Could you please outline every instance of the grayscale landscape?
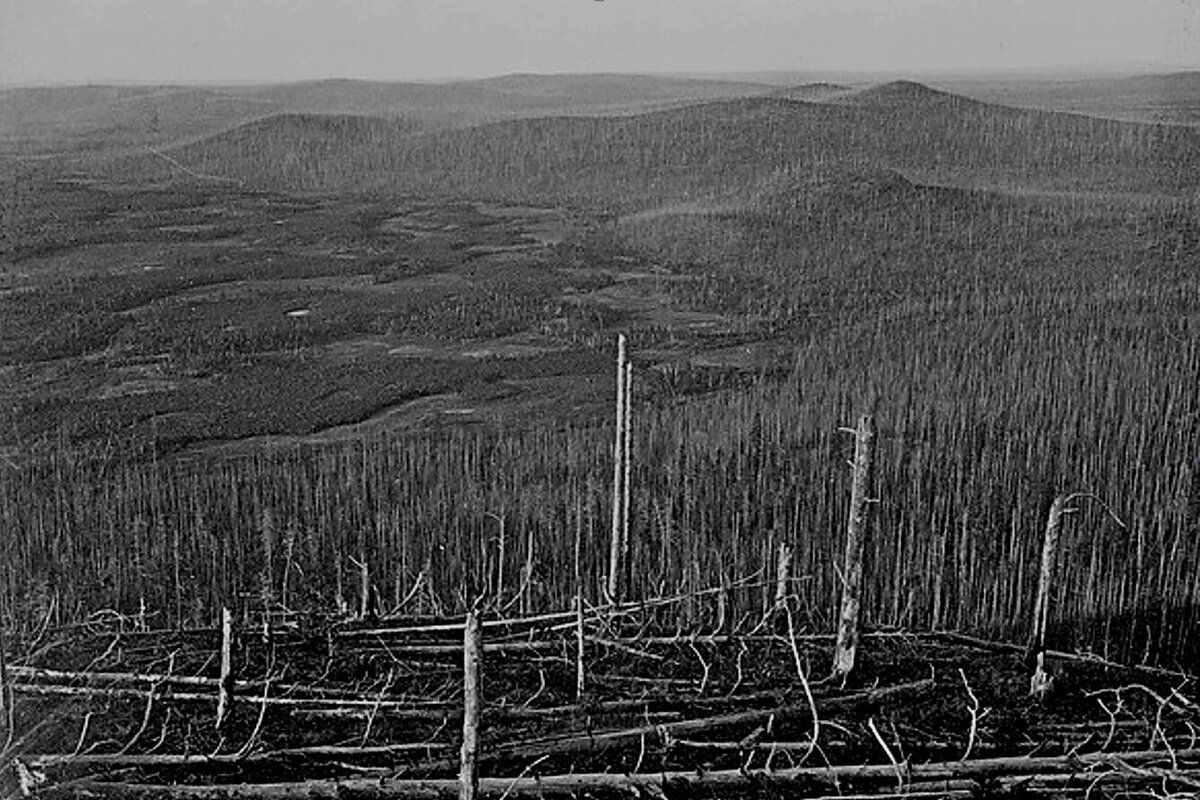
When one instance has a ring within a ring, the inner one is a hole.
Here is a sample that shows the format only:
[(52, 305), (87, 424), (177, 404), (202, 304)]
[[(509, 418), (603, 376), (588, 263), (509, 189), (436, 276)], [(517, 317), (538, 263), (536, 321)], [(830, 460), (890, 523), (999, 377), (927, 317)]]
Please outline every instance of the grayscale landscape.
[(1200, 70), (705, 70), (534, 72), (480, 78), (49, 82), (0, 90), (0, 797), (294, 798), (309, 797), (1196, 797), (1200, 778)]

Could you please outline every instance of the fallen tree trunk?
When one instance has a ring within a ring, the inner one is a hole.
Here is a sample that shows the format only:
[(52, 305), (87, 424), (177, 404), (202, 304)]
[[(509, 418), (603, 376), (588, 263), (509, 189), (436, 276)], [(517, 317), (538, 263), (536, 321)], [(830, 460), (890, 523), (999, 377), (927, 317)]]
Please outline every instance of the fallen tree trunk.
[[(50, 685), (92, 688), (100, 688), (125, 684), (143, 684), (218, 689), (221, 682), (219, 678), (195, 676), (131, 672), (102, 672), (68, 671), (34, 667), (19, 666), (9, 668), (9, 674), (22, 680), (13, 681), (14, 685)], [(272, 690), (283, 696), (306, 695), (315, 700), (355, 700), (361, 698), (362, 692), (343, 688), (333, 689), (294, 684), (272, 684)], [(236, 681), (233, 688), (240, 693), (261, 690), (265, 683), (260, 680), (250, 681)], [(411, 705), (421, 705), (416, 701)]]
[(246, 755), (230, 754), (178, 754), (62, 753), (25, 755), (20, 759), (26, 766), (41, 768), (70, 765), (75, 766), (201, 766), (210, 764), (255, 763), (291, 758), (319, 759), (323, 758), (349, 760), (358, 757), (381, 756), (413, 752), (431, 754), (436, 752), (453, 750), (455, 745), (448, 743), (404, 743), (363, 747), (341, 746), (319, 746), (288, 748)]
[[(798, 713), (811, 714), (811, 708), (806, 702), (684, 720), (662, 724), (651, 724), (625, 729), (529, 741), (493, 750), (484, 760), (491, 762), (552, 754), (556, 755), (604, 749), (624, 742), (635, 741), (648, 736), (674, 736), (761, 722), (773, 716), (785, 716)], [(876, 689), (825, 699), (821, 708), (843, 707), (876, 702), (916, 693), (934, 687), (933, 679)], [(413, 765), (410, 771), (434, 772), (450, 770), (456, 766), (456, 762), (445, 761)]]
[[(713, 697), (699, 697), (661, 694), (647, 697), (571, 704), (545, 707), (508, 706), (485, 709), (484, 714), (489, 720), (616, 716), (634, 714), (658, 720), (668, 720), (680, 717), (684, 711), (711, 710), (732, 707), (744, 708), (769, 703), (773, 709), (786, 701), (788, 695), (783, 689), (744, 694)], [(385, 708), (380, 713), (386, 716), (404, 716), (433, 719), (456, 719), (460, 709), (450, 702), (436, 701), (413, 701), (410, 707), (390, 714)], [(310, 709), (298, 708), (292, 711), (293, 716), (316, 718), (353, 718), (369, 715), (373, 708), (347, 708)]]
[[(390, 655), (461, 657), (462, 644), (416, 644), (388, 643), (379, 636), (354, 643), (354, 653), (373, 652), (377, 650), (385, 652)], [(563, 652), (564, 640), (553, 640), (535, 641), (515, 640), (483, 643), (482, 648), (483, 653), (525, 653), (542, 654)]]
[[(1170, 752), (1160, 750), (1123, 753), (1100, 753), (1054, 757), (1010, 757), (902, 766), (907, 782), (907, 789), (865, 793), (864, 789), (856, 788), (857, 795), (841, 790), (829, 797), (970, 797), (974, 789), (967, 785), (986, 778), (1003, 778), (1009, 783), (1037, 784), (1038, 780), (1061, 787), (1064, 777), (1082, 776), (1087, 783), (1113, 781), (1133, 783), (1176, 779), (1185, 783), (1195, 779), (1200, 768), (1200, 749)], [(774, 784), (798, 783), (804, 785), (807, 797), (822, 797), (821, 791), (847, 783), (895, 782), (898, 768), (892, 764), (874, 764), (763, 770), (680, 771), (645, 774), (584, 773), (538, 777), (480, 778), (479, 787), (482, 794), (570, 795), (588, 789), (704, 787), (742, 790)], [(190, 800), (291, 800), (353, 797), (364, 798), (448, 798), (458, 797), (458, 779), (397, 780), (373, 778), (267, 784), (199, 785), (147, 785), (84, 780), (65, 785), (50, 793), (109, 797), (166, 797)], [(1175, 765), (1173, 772), (1144, 768), (1156, 764)], [(1176, 766), (1189, 763), (1186, 770)]]
[[(335, 631), (333, 635), (340, 639), (366, 637), (383, 637), (394, 636), (408, 638), (425, 634), (444, 634), (461, 636), (465, 625), (464, 621), (429, 624), (400, 624), (392, 626), (365, 628), (347, 628)], [(523, 617), (482, 621), (481, 626), (484, 631), (525, 627), (536, 630), (550, 624), (572, 620), (575, 615), (575, 611), (550, 613), (529, 617)]]
[[(292, 717), (303, 719), (363, 719), (373, 715), (379, 718), (458, 722), (462, 720), (463, 712), (461, 708), (432, 709), (390, 708), (375, 709), (358, 707), (339, 708), (295, 708), (290, 713)], [(483, 716), (487, 722), (494, 723), (502, 721), (554, 719), (571, 714), (570, 708), (583, 713), (578, 706), (553, 709), (489, 708), (484, 710)], [(617, 716), (636, 714), (639, 719), (645, 718), (667, 722), (678, 720), (681, 715), (679, 711), (615, 711), (607, 712), (602, 711), (589, 715), (594, 717)]]
[[(241, 704), (289, 707), (294, 709), (293, 713), (309, 713), (314, 716), (357, 716), (370, 713), (383, 713), (389, 716), (422, 719), (440, 720), (453, 717), (462, 712), (448, 705), (420, 707), (420, 703), (411, 701), (388, 701), (365, 699), (341, 699), (275, 697), (248, 694), (237, 699)], [(143, 699), (151, 689), (134, 689), (122, 687), (18, 684), (11, 687), (19, 694), (55, 696), (92, 696)], [(155, 696), (179, 702), (215, 702), (218, 698), (217, 693), (174, 692), (169, 689), (158, 689)]]
[[(217, 786), (150, 785), (81, 781), (44, 793), (45, 797), (172, 798), (176, 800), (343, 800), (350, 797), (360, 800), (457, 800), (458, 781), (391, 781), (375, 779), (357, 779), (353, 781), (315, 781), (274, 784), (240, 784)], [(599, 775), (594, 777), (615, 779), (589, 784), (575, 779), (564, 785), (558, 785), (550, 780), (489, 778), (480, 780), (480, 795), (498, 797), (577, 798), (581, 789), (648, 789), (647, 796), (662, 795), (663, 787), (678, 785), (698, 788), (714, 785), (732, 788), (753, 788), (771, 781), (765, 780), (710, 784), (694, 772), (684, 778), (663, 780), (656, 776), (650, 782), (631, 782), (622, 780), (620, 775)], [(842, 793), (804, 795), (812, 800), (968, 800), (979, 795), (973, 784), (960, 786), (930, 787), (926, 790), (889, 791), (856, 794)], [(587, 775), (562, 777), (583, 779)]]
[[(1068, 662), (1102, 667), (1132, 674), (1142, 674), (1155, 677), (1196, 681), (1200, 679), (1200, 673), (1169, 669), (1147, 665), (1126, 664), (1109, 660), (1093, 653), (1071, 653), (1047, 648), (1044, 652), (1047, 660)], [(939, 639), (979, 649), (1003, 653), (1024, 654), (1027, 647), (1013, 643), (988, 640), (953, 631), (937, 631), (932, 634), (933, 638)]]

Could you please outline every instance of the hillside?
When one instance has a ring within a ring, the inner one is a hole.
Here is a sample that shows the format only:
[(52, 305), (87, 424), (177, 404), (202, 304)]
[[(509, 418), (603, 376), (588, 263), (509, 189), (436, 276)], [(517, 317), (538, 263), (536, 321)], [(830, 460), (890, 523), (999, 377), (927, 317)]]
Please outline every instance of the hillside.
[[(798, 157), (797, 146), (834, 148), (834, 137), (850, 128), (846, 110), (773, 99), (720, 102), (631, 117), (556, 117), (513, 121), (411, 138), (409, 129), (365, 118), (344, 117), (348, 128), (336, 135), (312, 117), (300, 150), (291, 146), (295, 118), (276, 118), (255, 124), (253, 134), (241, 129), (173, 150), (173, 156), (197, 171), (236, 178), (274, 188), (331, 191), (365, 188), (388, 192), (548, 199), (605, 204), (625, 198), (635, 203), (741, 185), (764, 169), (773, 169)], [(161, 164), (140, 157), (116, 164), (118, 177), (167, 177)], [(338, 136), (349, 135), (363, 146), (345, 148)], [(374, 141), (366, 141), (365, 129), (373, 131)]]
[[(687, 596), (776, 574), (778, 545), (794, 546), (798, 622), (820, 632), (835, 618), (852, 446), (841, 430), (869, 405), (880, 424), (866, 613), (879, 629), (956, 631), (1025, 642), (1048, 510), (1055, 497), (1078, 492), (1078, 513), (1063, 521), (1062, 591), (1052, 610), (1057, 647), (1170, 668), (1195, 663), (1200, 602), (1199, 394), (1200, 130), (1025, 109), (903, 80), (812, 99), (823, 87), (630, 111), (664, 87), (638, 79), (511, 76), (457, 87), (325, 82), (281, 89), (160, 90), (119, 100), (63, 97), (55, 114), (110, 126), (156, 109), (180, 126), (205, 106), (269, 113), (161, 149), (82, 158), (9, 160), (0, 171), (0, 407), (10, 414), (0, 434), (0, 560), (0, 599), (42, 627), (51, 601), (73, 622), (102, 607), (157, 627), (210, 623), (230, 598), (251, 597), (295, 560), (294, 608), (335, 610), (360, 584), (360, 562), (400, 607), (411, 596), (436, 615), (464, 609), (463, 575), (490, 575), (499, 607), (525, 596), (529, 612), (564, 610), (579, 596), (574, 563), (598, 577), (606, 567), (616, 334), (624, 334), (633, 364), (631, 518), (632, 597)], [(694, 631), (761, 619), (775, 593), (747, 583), (724, 604), (681, 621)], [(446, 129), (453, 113), (524, 107), (514, 118)], [(329, 113), (405, 102), (413, 113)], [(576, 113), (558, 114), (562, 90), (575, 80)], [(948, 672), (956, 708), (966, 708), (960, 674)], [(621, 114), (591, 113), (616, 101)]]
[[(769, 96), (720, 101), (625, 117), (566, 117), (517, 120), (416, 137), (411, 124), (347, 117), (333, 127), (314, 117), (277, 117), (175, 149), (171, 155), (197, 172), (225, 176), (268, 188), (326, 191), (356, 190), (555, 201), (645, 208), (668, 202), (743, 193), (753, 183), (783, 168), (798, 169), (829, 162), (845, 162), (918, 173), (926, 182), (1030, 191), (1193, 193), (1200, 187), (1200, 131), (1096, 119), (987, 104), (908, 82), (895, 82), (852, 93), (835, 103), (810, 103)], [(135, 157), (111, 166), (115, 177), (169, 178), (161, 161)]]

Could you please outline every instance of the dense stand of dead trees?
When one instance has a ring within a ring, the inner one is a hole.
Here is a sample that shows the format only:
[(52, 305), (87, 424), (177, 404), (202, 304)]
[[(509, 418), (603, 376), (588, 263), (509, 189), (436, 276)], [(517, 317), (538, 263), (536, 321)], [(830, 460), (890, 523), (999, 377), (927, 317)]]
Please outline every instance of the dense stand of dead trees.
[[(481, 753), (479, 727), (487, 711), (482, 692), (482, 662), (484, 651), (532, 651), (542, 646), (536, 641), (515, 639), (484, 644), (483, 630), (575, 629), (576, 702), (585, 703), (587, 642), (648, 657), (642, 648), (658, 640), (642, 637), (625, 641), (587, 634), (588, 623), (620, 613), (630, 538), (632, 373), (624, 335), (618, 341), (611, 530), (605, 606), (588, 611), (584, 589), (582, 523), (576, 523), (574, 610), (515, 620), (483, 620), (475, 609), (462, 622), (435, 623), (420, 629), (427, 633), (463, 630), (463, 708), (415, 708), (411, 703), (322, 695), (270, 696), (271, 680), (263, 681), (261, 697), (234, 681), (236, 644), (233, 615), (228, 607), (222, 609), (220, 635), (220, 676), (216, 680), (175, 675), (76, 673), (8, 666), (0, 628), (0, 705), (9, 739), (13, 736), (14, 677), (24, 682), (14, 690), (48, 695), (102, 692), (114, 696), (137, 696), (145, 691), (129, 684), (150, 683), (150, 701), (165, 686), (174, 700), (203, 699), (205, 689), (216, 689), (216, 724), (219, 730), (236, 700), (260, 705), (259, 725), (267, 705), (288, 704), (307, 715), (400, 714), (415, 718), (461, 717), (462, 732), (457, 789), (460, 800), (473, 800), (482, 792), (555, 794), (608, 786), (655, 787), (685, 783), (733, 786), (755, 779), (748, 771), (643, 775), (582, 775), (507, 779), (479, 778), (479, 765), (503, 758), (529, 758), (548, 751), (558, 754), (655, 736), (684, 747), (722, 749), (721, 742), (698, 742), (681, 737), (808, 711), (814, 720), (811, 740), (793, 745), (812, 751), (820, 734), (818, 708), (800, 658), (790, 602), (792, 550), (785, 542), (778, 546), (772, 613), (784, 612), (798, 673), (807, 701), (689, 719), (661, 721), (634, 728), (548, 740)], [(765, 769), (759, 779), (783, 783), (805, 779), (870, 781), (899, 778), (897, 793), (918, 797), (923, 790), (964, 797), (982, 775), (1026, 776), (1051, 786), (1079, 773), (1081, 764), (1118, 765), (1145, 778), (1143, 765), (1164, 759), (1163, 751), (1085, 755), (1072, 762), (1069, 758), (1001, 758), (899, 766), (875, 727), (871, 729), (893, 763), (881, 766)], [(851, 430), (855, 441), (844, 560), (840, 568), (840, 610), (836, 634), (826, 635), (834, 644), (832, 677), (844, 684), (854, 671), (861, 630), (864, 554), (868, 547), (874, 487), (876, 426), (869, 413)], [(1031, 693), (1043, 697), (1052, 685), (1045, 668), (1051, 587), (1055, 579), (1063, 519), (1072, 501), (1089, 495), (1056, 496), (1046, 523), (1028, 653)], [(179, 797), (331, 796), (358, 785), (344, 780), (262, 786), (154, 787), (92, 781), (85, 784), (95, 794), (162, 792)], [(214, 757), (129, 755), (123, 753), (89, 758), (49, 753), (26, 761), (38, 767), (60, 763), (154, 765), (209, 763)], [(393, 780), (372, 787), (376, 796), (451, 796), (451, 781)], [(930, 680), (821, 699), (822, 709), (930, 689)], [(1176, 783), (1200, 780), (1190, 762), (1200, 760), (1200, 750), (1170, 750), (1173, 768), (1162, 774)], [(388, 652), (439, 654), (455, 652), (454, 644), (395, 643)], [(343, 641), (364, 643), (393, 633), (397, 629), (360, 627), (338, 633)], [(370, 617), (370, 579), (365, 556), (358, 563), (362, 574), (359, 619)], [(1146, 689), (1160, 704), (1189, 714), (1200, 709), (1179, 692), (1166, 699)], [(966, 689), (974, 702), (968, 756), (974, 744), (979, 704), (967, 683)], [(263, 612), (271, 606), (271, 584), (264, 569)], [(263, 643), (273, 643), (270, 616), (264, 612)], [(1117, 773), (1106, 771), (1093, 776), (1093, 786), (1112, 780)], [(618, 701), (592, 707), (593, 712), (623, 706)], [(520, 717), (523, 709), (504, 709), (506, 715)], [(388, 745), (380, 751), (397, 752), (406, 746)], [(876, 786), (868, 795), (891, 796)], [(769, 746), (772, 754), (786, 747), (777, 742)], [(97, 688), (61, 682), (83, 680)], [(545, 710), (527, 709), (531, 717), (545, 714)], [(559, 647), (552, 640), (545, 645), (551, 652)], [(246, 752), (224, 758), (244, 759)], [(728, 746), (746, 749), (743, 741)], [(300, 749), (315, 754), (322, 748)]]

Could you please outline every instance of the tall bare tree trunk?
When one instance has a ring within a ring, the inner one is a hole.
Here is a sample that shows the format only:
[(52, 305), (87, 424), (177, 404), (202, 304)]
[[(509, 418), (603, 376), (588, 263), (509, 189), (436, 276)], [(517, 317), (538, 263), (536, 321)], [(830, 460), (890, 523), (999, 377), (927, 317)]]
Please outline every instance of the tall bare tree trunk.
[(220, 680), (218, 690), (218, 704), (216, 714), (216, 728), (220, 729), (231, 707), (234, 682), (232, 663), (233, 639), (233, 618), (232, 613), (227, 606), (222, 608), (222, 627)]
[(576, 670), (576, 701), (582, 704), (586, 689), (586, 682), (584, 612), (583, 604), (584, 600), (582, 560), (583, 518), (582, 502), (577, 498), (575, 515), (574, 568), (575, 596)]
[(633, 378), (631, 361), (626, 360), (625, 367), (624, 392), (625, 390), (623, 430), (624, 437), (623, 448), (622, 483), (622, 519), (621, 523), (622, 565), (626, 570), (629, 560), (630, 532), (631, 458), (632, 449), (631, 445), (632, 415), (632, 386)]
[(464, 707), (459, 800), (475, 800), (478, 794), (479, 721), (481, 714), (481, 658), (482, 650), (480, 618), (477, 610), (471, 610), (467, 616), (464, 628), (463, 664), (464, 668)]
[(4, 616), (0, 614), (0, 723), (3, 727), (3, 734), (0, 738), (0, 750), (6, 749), (15, 735), (15, 717), (14, 698), (10, 686), (10, 681), (7, 666), (7, 657), (5, 652), (4, 623)]
[(625, 453), (626, 440), (624, 429), (626, 418), (625, 404), (626, 398), (626, 337), (622, 333), (618, 338), (616, 405), (616, 427), (614, 445), (614, 469), (611, 542), (607, 594), (614, 600), (619, 598), (621, 567), (623, 550), (622, 533), (624, 525), (623, 502), (624, 497)]
[(366, 619), (372, 614), (370, 570), (366, 554), (362, 553), (359, 563), (360, 581), (359, 614), (360, 619)]
[(865, 415), (860, 418), (855, 434), (856, 441), (843, 579), (841, 610), (833, 664), (833, 676), (844, 681), (854, 669), (859, 633), (863, 561), (869, 521), (868, 516), (869, 493), (872, 486), (872, 472), (876, 430), (873, 415)]

